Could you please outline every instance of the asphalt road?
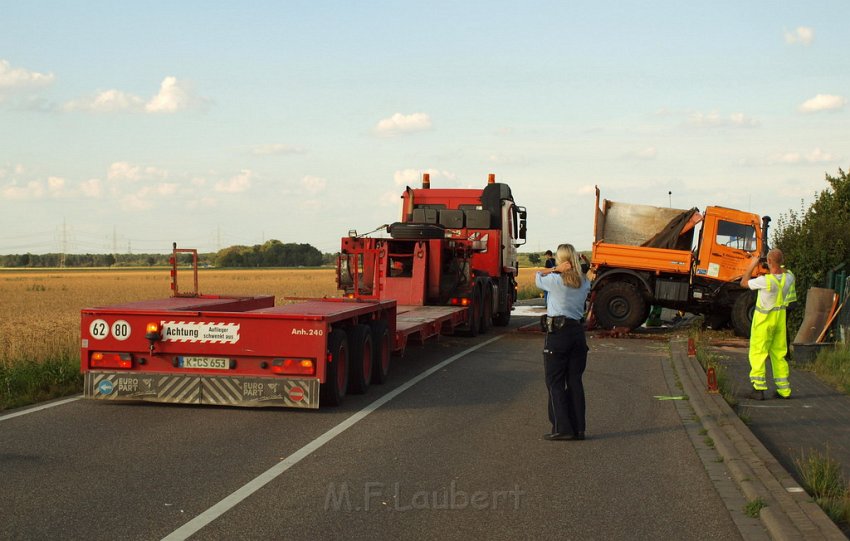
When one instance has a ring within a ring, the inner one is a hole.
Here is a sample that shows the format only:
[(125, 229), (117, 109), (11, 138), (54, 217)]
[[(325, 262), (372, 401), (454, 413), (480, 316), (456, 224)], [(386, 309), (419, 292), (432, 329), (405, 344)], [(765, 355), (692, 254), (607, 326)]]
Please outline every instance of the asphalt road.
[[(741, 539), (740, 534), (712, 485), (672, 403), (654, 398), (670, 394), (661, 367), (670, 362), (667, 342), (619, 339), (593, 340), (585, 380), (588, 403), (588, 440), (581, 442), (546, 442), (539, 438), (549, 430), (542, 370), (542, 335), (515, 330), (532, 319), (515, 317), (510, 328), (475, 338), (447, 337), (409, 348), (404, 358), (395, 358), (389, 383), (348, 399), (341, 408), (314, 411), (122, 404), (78, 400), (24, 415), (0, 417), (0, 539), (18, 539), (206, 539)], [(433, 373), (405, 389), (411, 380), (439, 366)]]

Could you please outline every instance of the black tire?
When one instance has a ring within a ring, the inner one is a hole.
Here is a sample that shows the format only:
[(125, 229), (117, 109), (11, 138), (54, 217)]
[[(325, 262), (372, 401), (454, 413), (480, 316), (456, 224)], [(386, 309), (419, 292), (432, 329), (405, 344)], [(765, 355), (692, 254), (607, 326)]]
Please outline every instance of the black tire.
[(397, 222), (389, 226), (388, 231), (393, 239), (439, 239), (445, 237), (445, 227), (437, 224), (429, 224)]
[(491, 329), (493, 325), (493, 313), (492, 309), (493, 305), (492, 287), (485, 280), (482, 284), (482, 293), (481, 316), (479, 328), (481, 334), (487, 334)]
[(594, 304), (594, 311), (598, 324), (605, 329), (612, 329), (616, 327), (624, 327), (631, 330), (641, 325), (648, 317), (649, 306), (643, 296), (634, 285), (626, 282), (614, 282), (603, 285), (596, 293)]
[(502, 277), (499, 281), (499, 304), (500, 308), (495, 315), (493, 319), (493, 324), (496, 326), (503, 327), (509, 325), (511, 317), (511, 313), (513, 302), (513, 285), (508, 277)]
[(349, 345), (350, 349), (349, 364), (348, 392), (352, 394), (363, 394), (367, 391), (372, 379), (373, 363), (373, 342), (370, 328), (366, 325), (359, 324), (350, 328), (349, 333)]
[(326, 363), (326, 381), (320, 387), (320, 404), (335, 407), (340, 405), (347, 391), (348, 379), (348, 342), (346, 333), (338, 329), (333, 329), (328, 337), (328, 350), (330, 354), (330, 362)]
[(727, 328), (730, 324), (730, 312), (721, 312), (719, 313), (715, 313), (707, 314), (705, 318), (705, 326), (713, 330), (718, 330)]
[(732, 326), (736, 335), (739, 336), (749, 338), (753, 319), (753, 314), (755, 310), (756, 292), (752, 291), (743, 291), (736, 298), (732, 308), (731, 317)]
[(371, 327), (373, 352), (372, 384), (384, 384), (388, 379), (392, 349), (392, 343), (387, 322), (383, 320), (379, 320), (372, 323)]

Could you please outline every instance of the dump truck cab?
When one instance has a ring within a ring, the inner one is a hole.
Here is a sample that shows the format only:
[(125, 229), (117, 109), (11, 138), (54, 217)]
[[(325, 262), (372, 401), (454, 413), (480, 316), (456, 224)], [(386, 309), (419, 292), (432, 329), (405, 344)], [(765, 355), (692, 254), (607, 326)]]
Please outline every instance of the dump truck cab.
[(723, 282), (739, 280), (745, 271), (751, 258), (763, 253), (763, 236), (760, 231), (760, 218), (757, 214), (716, 206), (708, 206), (703, 217), (694, 272), (698, 276), (703, 276)]

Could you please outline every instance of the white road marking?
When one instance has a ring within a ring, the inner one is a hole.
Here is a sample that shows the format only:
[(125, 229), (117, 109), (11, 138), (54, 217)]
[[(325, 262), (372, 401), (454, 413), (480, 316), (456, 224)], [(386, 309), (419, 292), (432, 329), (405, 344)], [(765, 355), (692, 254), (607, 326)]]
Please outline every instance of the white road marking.
[(504, 335), (499, 335), (448, 358), (376, 400), (301, 448), (285, 459), (276, 464), (164, 538), (163, 541), (171, 541), (184, 540), (194, 534), (276, 478), (343, 432), (379, 408), (429, 376), (470, 353), (500, 339)]
[(511, 315), (520, 316), (536, 316), (538, 317), (546, 313), (546, 306), (515, 305)]
[(82, 398), (82, 394), (74, 397), (45, 404), (5, 415), (0, 416), (0, 422), (24, 415), (33, 413), (79, 400)]

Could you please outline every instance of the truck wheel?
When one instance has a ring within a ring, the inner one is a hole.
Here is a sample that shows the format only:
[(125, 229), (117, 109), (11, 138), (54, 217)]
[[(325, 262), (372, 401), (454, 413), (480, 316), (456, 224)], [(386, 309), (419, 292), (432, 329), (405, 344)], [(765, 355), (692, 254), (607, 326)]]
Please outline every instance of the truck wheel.
[(370, 328), (366, 325), (359, 324), (352, 327), (349, 333), (350, 358), (349, 363), (349, 372), (348, 391), (352, 394), (363, 394), (367, 391), (372, 378), (373, 364), (373, 343)]
[(493, 326), (493, 315), (492, 311), (493, 301), (492, 289), (489, 284), (485, 283), (482, 288), (482, 296), (480, 328), (480, 334), (487, 334)]
[(738, 295), (732, 307), (731, 318), (732, 326), (736, 335), (749, 338), (755, 308), (756, 294), (751, 291), (745, 291)]
[(459, 328), (460, 333), (466, 336), (473, 337), (477, 336), (479, 334), (481, 319), (481, 293), (480, 288), (476, 287), (473, 289), (472, 302), (468, 309), (469, 313), (467, 323), (460, 327)]
[(616, 327), (624, 327), (631, 329), (638, 327), (645, 321), (648, 315), (648, 307), (646, 301), (635, 286), (626, 282), (615, 282), (602, 286), (595, 295), (594, 310), (599, 325), (607, 330)]
[(339, 406), (346, 393), (348, 381), (348, 343), (346, 333), (338, 329), (333, 329), (328, 338), (328, 350), (331, 356), (330, 362), (326, 363), (326, 375), (325, 382), (320, 385), (320, 401), (321, 405)]
[(372, 335), (373, 355), (372, 384), (382, 384), (386, 382), (388, 378), (392, 348), (391, 339), (387, 323), (383, 320), (379, 320), (372, 323), (371, 330)]
[[(493, 320), (494, 325), (497, 326), (503, 327), (508, 325), (511, 318), (512, 298), (512, 286), (511, 281), (503, 277), (499, 282), (499, 294), (500, 298), (499, 307), (504, 306), (504, 310), (497, 311)], [(500, 302), (504, 298), (504, 303)]]

